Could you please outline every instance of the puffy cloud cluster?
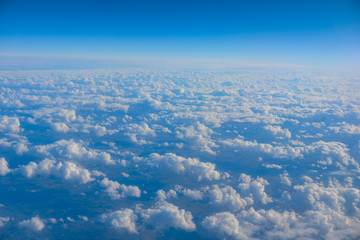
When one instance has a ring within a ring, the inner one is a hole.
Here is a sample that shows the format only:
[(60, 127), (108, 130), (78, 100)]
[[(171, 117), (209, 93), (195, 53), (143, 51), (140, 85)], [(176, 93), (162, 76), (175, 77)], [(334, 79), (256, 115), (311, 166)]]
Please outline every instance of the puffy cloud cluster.
[(101, 215), (101, 220), (109, 224), (114, 228), (118, 230), (126, 231), (130, 233), (138, 233), (136, 227), (136, 221), (138, 217), (135, 215), (133, 210), (129, 209), (124, 209), (120, 210)]
[(264, 129), (269, 130), (272, 134), (278, 138), (282, 139), (285, 138), (291, 138), (291, 132), (287, 129), (283, 129), (279, 126), (276, 126), (268, 125), (264, 127)]
[(18, 118), (16, 117), (9, 117), (5, 115), (4, 115), (0, 117), (0, 132), (11, 133), (19, 133), (20, 131), (20, 123)]
[(264, 190), (265, 190), (265, 186), (270, 184), (266, 181), (266, 180), (260, 177), (255, 178), (257, 179), (252, 179), (251, 176), (245, 174), (241, 174), (240, 179), (240, 184), (237, 186), (240, 188), (241, 192), (242, 195), (251, 197), (256, 201), (263, 203), (261, 204), (266, 204), (272, 202), (272, 198), (268, 196)]
[(270, 155), (276, 158), (290, 158), (292, 159), (302, 157), (302, 153), (301, 152), (302, 148), (298, 147), (293, 147), (288, 145), (284, 146), (274, 146), (270, 144), (260, 143), (259, 144), (256, 140), (254, 141), (249, 141), (242, 139), (244, 138), (240, 136), (237, 138), (225, 140), (224, 139), (222, 143), (226, 146), (228, 146), (241, 149), (248, 151), (252, 151), (269, 154)]
[(16, 171), (22, 172), (26, 177), (31, 178), (35, 176), (47, 176), (51, 175), (68, 180), (72, 180), (84, 184), (95, 179), (91, 177), (91, 173), (86, 169), (84, 169), (71, 162), (58, 162), (49, 159), (45, 159), (39, 163), (31, 162), (29, 164), (19, 167)]
[(187, 231), (194, 231), (196, 228), (191, 212), (181, 209), (174, 205), (165, 201), (160, 201), (156, 203), (155, 208), (143, 209), (141, 212), (141, 216), (147, 224), (153, 225), (157, 229), (161, 230), (169, 228), (181, 229)]
[[(34, 238), (83, 238), (88, 236), (108, 236), (112, 238), (170, 238), (271, 239), (358, 239), (360, 225), (359, 139), (360, 113), (358, 93), (360, 89), (359, 77), (342, 74), (298, 71), (235, 69), (218, 70), (192, 69), (185, 70), (125, 69), (116, 70), (52, 71), (0, 71), (0, 151), (0, 183), (6, 207), (0, 203), (0, 225), (4, 238), (25, 239), (27, 234)], [(29, 231), (12, 232), (15, 226)], [(42, 192), (43, 181), (47, 183), (47, 190)], [(55, 198), (59, 192), (67, 200)], [(80, 232), (84, 227), (88, 230), (87, 236)], [(103, 221), (104, 225), (96, 224), (97, 220)]]
[(198, 149), (201, 151), (207, 152), (214, 155), (216, 154), (214, 150), (212, 149), (217, 147), (216, 143), (210, 138), (213, 133), (212, 129), (199, 122), (195, 122), (197, 123), (188, 127), (179, 127), (176, 133), (177, 133), (177, 137), (186, 141), (190, 143), (193, 148)]
[(51, 144), (43, 145), (36, 146), (37, 151), (47, 156), (59, 157), (71, 160), (84, 161), (93, 161), (109, 165), (115, 164), (115, 161), (111, 157), (111, 155), (106, 152), (97, 150), (89, 149), (83, 146), (83, 142), (76, 142), (72, 140), (60, 140), (56, 142)]
[[(140, 197), (141, 193), (140, 189), (136, 186), (127, 186), (123, 184), (121, 184), (116, 181), (109, 180), (108, 178), (105, 178), (101, 180), (100, 179), (99, 183), (101, 187), (105, 188), (105, 192), (113, 199), (117, 199), (122, 198), (129, 196), (134, 197)], [(121, 193), (118, 192), (120, 191)]]
[(149, 156), (148, 160), (148, 164), (161, 169), (169, 170), (175, 173), (180, 174), (184, 174), (192, 176), (198, 179), (199, 181), (203, 179), (210, 180), (219, 180), (221, 176), (220, 172), (215, 170), (215, 164), (207, 162), (202, 162), (195, 158), (185, 158), (172, 153), (168, 153), (161, 155), (154, 153)]

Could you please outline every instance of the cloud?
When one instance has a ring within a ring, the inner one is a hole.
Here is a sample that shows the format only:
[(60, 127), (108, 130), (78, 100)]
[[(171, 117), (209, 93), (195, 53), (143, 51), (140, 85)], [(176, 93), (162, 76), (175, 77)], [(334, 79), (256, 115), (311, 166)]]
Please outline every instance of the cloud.
[(251, 198), (247, 198), (245, 199), (241, 198), (240, 194), (236, 192), (236, 190), (229, 186), (226, 186), (220, 187), (217, 185), (213, 185), (211, 189), (208, 192), (209, 197), (211, 203), (222, 206), (227, 209), (232, 211), (236, 211), (245, 208), (248, 204), (252, 204), (253, 202)]
[(245, 196), (252, 196), (255, 202), (256, 201), (263, 203), (261, 204), (266, 204), (272, 202), (272, 199), (265, 192), (265, 186), (270, 184), (266, 181), (266, 180), (260, 177), (255, 178), (257, 179), (252, 179), (251, 176), (245, 174), (241, 174), (240, 179), (240, 183), (238, 186), (241, 191), (241, 194)]
[(9, 117), (5, 115), (4, 115), (0, 117), (0, 132), (11, 133), (19, 133), (20, 131), (20, 123), (18, 118), (16, 117)]
[(223, 140), (222, 143), (226, 146), (242, 149), (242, 150), (253, 151), (269, 154), (275, 158), (292, 158), (290, 159), (298, 158), (302, 157), (301, 151), (303, 149), (299, 147), (293, 147), (288, 145), (284, 146), (273, 146), (270, 144), (259, 143), (255, 140), (256, 141), (248, 141), (244, 140), (240, 135), (238, 138), (233, 139)]
[(136, 226), (136, 222), (138, 218), (134, 213), (134, 211), (130, 209), (121, 209), (123, 210), (119, 210), (101, 215), (101, 219), (112, 227), (117, 230), (126, 231), (130, 233), (137, 234), (138, 232)]
[(149, 155), (148, 164), (158, 168), (165, 169), (169, 170), (178, 174), (184, 174), (188, 175), (193, 176), (198, 179), (198, 181), (205, 179), (208, 180), (219, 180), (221, 176), (220, 172), (215, 170), (215, 165), (211, 163), (207, 162), (202, 162), (195, 158), (185, 158), (177, 155), (173, 153), (167, 153), (163, 155), (160, 155), (156, 153), (152, 153), (154, 154)]
[(217, 146), (213, 140), (211, 140), (211, 136), (213, 133), (212, 129), (197, 121), (195, 124), (188, 127), (178, 127), (178, 129), (176, 132), (178, 138), (185, 140), (190, 143), (193, 148), (198, 149), (201, 151), (211, 153), (209, 154), (215, 155), (216, 153), (212, 149), (212, 148), (216, 148)]
[(8, 163), (5, 159), (6, 158), (0, 158), (0, 174), (1, 176), (5, 176), (6, 175), (12, 171), (10, 168), (9, 170)]
[(230, 237), (234, 239), (250, 239), (247, 232), (249, 232), (247, 229), (242, 227), (237, 219), (232, 213), (228, 212), (220, 212), (222, 213), (217, 213), (211, 216), (206, 217), (201, 223), (203, 227), (212, 232), (220, 238), (227, 239), (227, 237)]
[[(101, 180), (100, 179), (99, 183), (101, 187), (105, 188), (105, 192), (113, 199), (115, 199), (124, 198), (128, 196), (135, 197), (140, 197), (141, 193), (140, 189), (136, 186), (127, 186), (123, 184), (121, 184), (115, 181), (110, 180), (107, 178), (105, 178)], [(120, 195), (118, 191), (122, 192), (120, 193)]]
[(289, 138), (291, 138), (291, 132), (287, 129), (283, 129), (279, 126), (276, 126), (268, 125), (264, 127), (264, 129), (269, 131), (275, 136), (280, 139)]
[(111, 157), (109, 153), (98, 150), (88, 149), (84, 146), (82, 141), (76, 142), (72, 140), (60, 140), (56, 142), (51, 144), (43, 145), (36, 146), (37, 152), (41, 153), (47, 156), (60, 157), (64, 157), (70, 160), (85, 161), (93, 161), (101, 163), (108, 165), (112, 165), (116, 163)]
[(19, 227), (29, 229), (29, 230), (39, 232), (43, 230), (45, 226), (42, 219), (41, 219), (37, 216), (35, 217), (30, 218), (32, 219), (25, 220), (18, 223)]
[(19, 171), (23, 173), (26, 177), (31, 178), (35, 176), (44, 176), (53, 175), (62, 178), (66, 180), (70, 180), (78, 182), (83, 184), (95, 180), (91, 177), (91, 173), (86, 169), (84, 169), (71, 162), (58, 162), (49, 159), (45, 159), (38, 164), (34, 162), (30, 162), (28, 165), (22, 166), (14, 171)]
[(8, 217), (0, 217), (0, 227), (3, 227), (5, 224), (6, 223), (10, 221), (10, 218)]
[(195, 231), (196, 227), (195, 223), (193, 221), (193, 217), (191, 212), (180, 209), (176, 206), (172, 204), (165, 201), (158, 201), (154, 208), (145, 209), (141, 210), (141, 216), (147, 224), (153, 225), (157, 230), (163, 230), (169, 228), (181, 229), (190, 232)]

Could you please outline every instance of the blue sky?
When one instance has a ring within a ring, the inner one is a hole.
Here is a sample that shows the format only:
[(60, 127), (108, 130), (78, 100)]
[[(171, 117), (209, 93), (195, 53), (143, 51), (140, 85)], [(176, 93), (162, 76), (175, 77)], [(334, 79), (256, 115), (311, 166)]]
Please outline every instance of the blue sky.
[(198, 59), (215, 60), (228, 59), (244, 61), (280, 62), (314, 66), (326, 66), (355, 67), (360, 60), (360, 3), (354, 0), (332, 1), (261, 1), (257, 0), (235, 1), (190, 1), (186, 0), (148, 1), (40, 1), (1, 0), (0, 5), (0, 51), (2, 55), (59, 56), (83, 56), (113, 58), (152, 59)]

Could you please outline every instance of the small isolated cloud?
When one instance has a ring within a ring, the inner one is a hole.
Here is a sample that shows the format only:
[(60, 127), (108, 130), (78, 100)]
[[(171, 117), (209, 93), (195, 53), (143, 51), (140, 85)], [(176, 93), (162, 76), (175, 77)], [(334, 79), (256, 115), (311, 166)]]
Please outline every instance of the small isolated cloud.
[(30, 218), (32, 219), (25, 220), (18, 223), (19, 227), (28, 229), (29, 230), (39, 232), (43, 230), (45, 226), (42, 219), (41, 219), (37, 216), (35, 217)]
[(6, 223), (10, 221), (10, 218), (8, 217), (0, 217), (0, 227), (3, 227), (5, 224)]

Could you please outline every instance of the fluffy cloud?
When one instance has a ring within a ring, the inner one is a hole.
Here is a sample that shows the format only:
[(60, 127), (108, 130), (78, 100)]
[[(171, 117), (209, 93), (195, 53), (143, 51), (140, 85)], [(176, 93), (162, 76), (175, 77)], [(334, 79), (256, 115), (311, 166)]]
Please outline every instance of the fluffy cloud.
[(4, 176), (11, 172), (11, 169), (9, 169), (8, 164), (8, 162), (4, 159), (6, 158), (0, 158), (0, 175), (3, 176)]
[(73, 140), (61, 140), (54, 143), (46, 145), (42, 145), (36, 146), (37, 151), (47, 156), (61, 157), (66, 158), (70, 160), (87, 161), (92, 161), (99, 162), (104, 164), (109, 165), (115, 164), (115, 162), (108, 153), (102, 151), (91, 149), (87, 149), (84, 145), (83, 147), (83, 142), (76, 142)]
[(35, 217), (33, 217), (30, 219), (19, 222), (18, 224), (21, 228), (25, 228), (30, 230), (33, 231), (39, 232), (43, 230), (45, 226), (45, 225), (42, 219), (41, 219), (37, 216)]
[(20, 123), (18, 118), (16, 117), (9, 117), (5, 115), (0, 117), (0, 132), (11, 133), (16, 133), (20, 132)]
[[(136, 186), (127, 186), (123, 184), (121, 184), (115, 181), (110, 180), (107, 178), (105, 178), (101, 180), (100, 179), (99, 183), (101, 187), (105, 188), (105, 192), (113, 199), (117, 199), (122, 198), (129, 196), (134, 197), (140, 197), (141, 193), (140, 189)], [(118, 192), (120, 191), (121, 193)]]
[(268, 125), (263, 128), (269, 131), (275, 136), (280, 139), (287, 138), (291, 138), (291, 132), (287, 129), (283, 129), (279, 126), (276, 126)]
[(138, 217), (135, 215), (133, 210), (129, 209), (123, 209), (121, 210), (120, 210), (101, 215), (101, 219), (105, 222), (110, 225), (114, 228), (118, 230), (121, 230), (126, 231), (130, 233), (138, 233), (137, 229), (136, 228), (136, 221)]
[(301, 151), (303, 149), (299, 147), (293, 147), (288, 145), (284, 146), (274, 146), (270, 144), (259, 143), (256, 141), (248, 141), (244, 140), (240, 135), (238, 138), (227, 140), (222, 141), (223, 145), (250, 151), (256, 151), (262, 153), (270, 154), (272, 156), (276, 158), (290, 158), (292, 159), (302, 157)]
[(252, 179), (251, 176), (245, 174), (241, 174), (240, 179), (240, 184), (237, 186), (241, 189), (241, 194), (245, 196), (252, 196), (255, 201), (258, 201), (262, 203), (262, 204), (266, 204), (272, 202), (272, 199), (265, 192), (265, 186), (270, 184), (266, 181), (266, 180), (260, 177), (255, 178), (257, 179)]
[(161, 155), (154, 153), (149, 156), (148, 164), (160, 168), (169, 170), (178, 174), (185, 174), (196, 177), (199, 181), (203, 179), (212, 180), (216, 180), (220, 179), (221, 175), (218, 171), (215, 170), (215, 165), (211, 163), (207, 162), (202, 162), (195, 158), (186, 158), (176, 155), (172, 153), (166, 153), (165, 155)]
[(177, 133), (176, 131), (177, 135), (178, 138), (186, 140), (188, 142), (190, 142), (192, 147), (201, 151), (207, 152), (214, 155), (216, 154), (213, 148), (217, 147), (217, 146), (213, 140), (211, 140), (211, 136), (213, 132), (210, 128), (199, 122), (195, 122), (197, 123), (188, 127), (179, 127)]
[(154, 208), (145, 209), (141, 211), (141, 216), (147, 224), (153, 225), (157, 229), (161, 230), (169, 228), (181, 229), (187, 231), (194, 231), (196, 228), (191, 212), (180, 209), (176, 206), (172, 204), (165, 201), (160, 201), (156, 203)]
[(213, 185), (211, 189), (208, 192), (210, 200), (213, 204), (219, 205), (226, 208), (227, 209), (232, 211), (236, 211), (242, 209), (249, 204), (252, 204), (253, 202), (251, 198), (247, 198), (245, 199), (241, 198), (240, 194), (236, 192), (236, 190), (229, 186), (220, 187), (217, 185)]
[(45, 176), (52, 175), (68, 180), (72, 180), (83, 184), (95, 180), (91, 177), (91, 173), (86, 169), (84, 169), (71, 162), (58, 162), (49, 159), (45, 159), (38, 164), (34, 162), (30, 162), (30, 163), (24, 166), (19, 167), (16, 171), (22, 172), (26, 177), (30, 178), (36, 176)]
[(223, 213), (218, 213), (214, 215), (206, 217), (202, 222), (202, 226), (208, 230), (214, 233), (219, 237), (225, 239), (229, 237), (235, 239), (249, 239), (248, 234), (248, 230), (240, 225), (239, 222), (233, 214), (229, 212), (221, 212)]

